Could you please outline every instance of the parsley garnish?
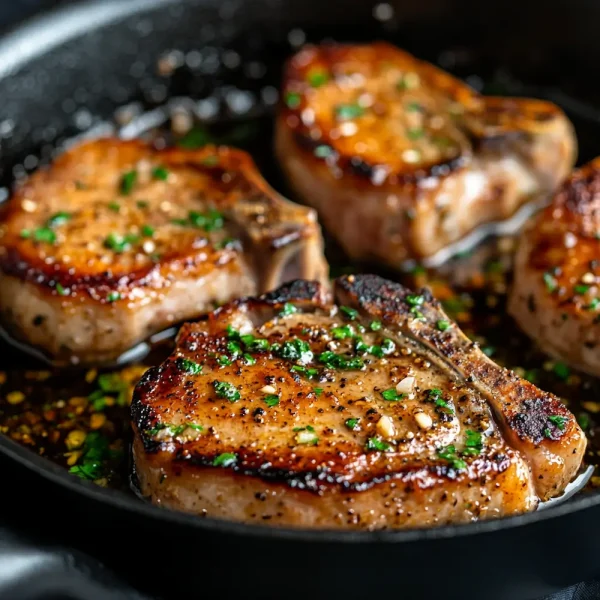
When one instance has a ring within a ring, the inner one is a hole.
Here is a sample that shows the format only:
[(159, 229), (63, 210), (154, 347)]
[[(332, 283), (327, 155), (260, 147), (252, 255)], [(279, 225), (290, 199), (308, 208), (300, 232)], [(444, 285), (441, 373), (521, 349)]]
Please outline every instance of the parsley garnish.
[(69, 294), (69, 291), (63, 287), (60, 283), (56, 283), (55, 288), (58, 294), (62, 296), (65, 296)]
[(273, 407), (279, 404), (280, 399), (278, 395), (274, 394), (269, 394), (264, 397), (265, 402), (269, 407)]
[(121, 253), (131, 249), (132, 244), (136, 243), (140, 238), (136, 235), (132, 234), (128, 234), (124, 236), (118, 235), (120, 234), (111, 233), (105, 238), (104, 245), (105, 247), (112, 250), (117, 253)]
[(333, 155), (334, 153), (334, 149), (327, 145), (320, 145), (314, 148), (314, 155), (319, 158), (328, 158), (328, 157)]
[(313, 389), (314, 393), (318, 396), (320, 396), (323, 392), (324, 391), (323, 388), (321, 388), (317, 387)]
[(288, 107), (292, 109), (298, 108), (301, 102), (301, 95), (296, 92), (287, 92), (285, 98), (285, 102)]
[(438, 330), (443, 332), (449, 329), (450, 326), (450, 322), (446, 320), (438, 320), (437, 323), (437, 328)]
[(151, 237), (155, 234), (155, 229), (149, 225), (146, 224), (142, 226), (141, 231), (142, 235), (146, 237)]
[[(40, 228), (36, 228), (33, 232), (33, 239), (37, 242), (41, 242), (53, 244), (56, 240), (56, 234), (51, 228), (47, 227), (42, 227)], [(30, 237), (30, 233), (26, 236), (23, 235), (25, 230), (21, 232), (21, 237)]]
[(48, 219), (47, 224), (48, 227), (52, 228), (63, 225), (72, 218), (72, 214), (67, 212), (58, 212), (53, 215)]
[(553, 370), (554, 374), (560, 378), (560, 379), (565, 380), (569, 377), (570, 373), (570, 369), (565, 363), (561, 362), (554, 363)]
[(547, 272), (543, 274), (543, 280), (545, 284), (548, 291), (552, 292), (556, 290), (558, 286), (558, 284), (555, 278), (551, 273)]
[(414, 295), (410, 294), (405, 297), (406, 302), (409, 306), (414, 307), (422, 305), (424, 301), (424, 297), (420, 295)]
[(573, 289), (574, 289), (575, 293), (581, 295), (586, 294), (590, 287), (589, 285), (579, 284), (581, 285), (575, 285)]
[(554, 424), (560, 431), (564, 430), (566, 422), (568, 421), (567, 417), (562, 416), (558, 415), (549, 415), (548, 420)]
[(285, 303), (280, 313), (281, 316), (288, 316), (298, 312), (298, 310), (293, 304), (289, 303)]
[(358, 315), (358, 311), (355, 309), (345, 306), (341, 306), (340, 308), (340, 312), (341, 312), (351, 320), (355, 320)]
[(111, 291), (107, 296), (107, 301), (110, 303), (117, 301), (122, 298), (120, 293), (116, 291)]
[(92, 431), (86, 436), (83, 448), (83, 453), (79, 463), (70, 468), (69, 472), (83, 479), (94, 481), (100, 478), (105, 474), (106, 468), (106, 461), (119, 456), (120, 452), (109, 449), (109, 439), (96, 431)]
[(379, 321), (372, 321), (369, 326), (372, 331), (377, 331), (381, 330), (382, 326), (382, 323)]
[(401, 400), (404, 396), (403, 392), (399, 394), (395, 388), (391, 388), (381, 392), (382, 397), (387, 401), (397, 401)]
[(391, 450), (391, 445), (384, 441), (378, 438), (374, 437), (367, 438), (366, 451), (378, 451), (385, 452)]
[(325, 71), (321, 69), (312, 69), (307, 75), (307, 80), (310, 85), (315, 88), (319, 87), (325, 83), (329, 80), (329, 74)]
[(439, 457), (449, 462), (451, 467), (457, 470), (465, 469), (467, 465), (465, 461), (460, 458), (457, 453), (454, 445), (448, 445), (448, 446), (438, 449), (437, 453)]
[(216, 467), (229, 467), (235, 465), (237, 461), (237, 455), (233, 453), (223, 453), (214, 458), (212, 465)]
[(319, 362), (323, 363), (327, 367), (332, 369), (353, 370), (359, 370), (364, 367), (364, 363), (362, 359), (358, 357), (348, 358), (330, 351), (327, 351), (320, 354), (318, 358)]
[(483, 437), (481, 433), (473, 430), (466, 430), (465, 447), (463, 454), (466, 455), (479, 455), (482, 449), (483, 445)]
[(132, 192), (135, 185), (137, 181), (137, 171), (133, 170), (124, 174), (121, 180), (120, 190), (122, 195), (128, 195)]
[(354, 331), (351, 325), (345, 325), (338, 327), (334, 327), (331, 331), (332, 336), (336, 339), (341, 339), (352, 338), (354, 335)]
[(228, 382), (222, 381), (214, 381), (213, 384), (217, 397), (229, 400), (231, 402), (235, 402), (239, 400), (241, 396), (240, 393), (234, 385)]
[(296, 361), (303, 363), (309, 363), (313, 358), (313, 354), (308, 343), (306, 341), (298, 339), (284, 342), (276, 353), (281, 357), (287, 360)]
[(356, 430), (361, 419), (357, 418), (350, 418), (345, 421), (345, 425), (348, 429), (352, 430)]
[(110, 202), (108, 205), (108, 207), (111, 211), (119, 213), (118, 212), (120, 211), (121, 205), (117, 202)]
[(337, 120), (342, 121), (354, 119), (363, 116), (365, 112), (363, 108), (359, 104), (353, 103), (348, 104), (341, 104), (335, 107), (335, 115)]
[(165, 181), (168, 179), (169, 173), (168, 169), (166, 167), (162, 166), (158, 166), (153, 169), (152, 174), (153, 178), (159, 180)]
[(178, 369), (187, 373), (194, 375), (201, 373), (203, 366), (191, 360), (186, 358), (181, 357), (176, 360), (176, 362)]

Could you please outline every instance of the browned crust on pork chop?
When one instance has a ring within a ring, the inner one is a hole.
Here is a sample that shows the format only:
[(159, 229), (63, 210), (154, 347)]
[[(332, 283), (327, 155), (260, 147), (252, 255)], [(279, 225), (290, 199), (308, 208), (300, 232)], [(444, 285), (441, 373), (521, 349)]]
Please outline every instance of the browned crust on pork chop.
[(600, 159), (597, 158), (574, 172), (557, 193), (548, 207), (533, 218), (522, 233), (515, 261), (514, 278), (508, 309), (524, 331), (537, 341), (546, 352), (594, 375), (600, 375)]
[[(0, 295), (3, 323), (15, 334), (61, 360), (105, 361), (114, 358), (150, 333), (178, 321), (191, 318), (232, 297), (266, 291), (291, 278), (301, 276), (326, 280), (327, 268), (323, 258), (320, 231), (314, 212), (286, 201), (265, 183), (248, 154), (231, 148), (209, 146), (198, 150), (156, 149), (140, 141), (102, 139), (80, 145), (62, 154), (49, 168), (39, 170), (17, 190), (3, 212), (0, 231), (0, 277), (5, 293)], [(76, 331), (61, 339), (58, 326), (65, 313), (75, 314), (93, 330), (93, 321), (105, 323), (104, 329), (79, 339)], [(139, 307), (146, 309), (133, 329), (123, 329), (124, 314), (140, 314)], [(54, 323), (54, 331), (40, 331), (32, 323), (41, 319)], [(111, 326), (111, 333), (122, 328), (122, 334), (103, 336)]]
[[(485, 97), (445, 72), (390, 45), (377, 43), (363, 46), (325, 45), (305, 48), (289, 61), (284, 76), (283, 103), (277, 124), (276, 145), (281, 165), (301, 199), (318, 210), (325, 227), (336, 237), (350, 257), (381, 261), (396, 267), (406, 258), (430, 256), (481, 224), (507, 218), (528, 200), (553, 192), (575, 161), (576, 143), (572, 127), (562, 111), (552, 103), (533, 99)], [(343, 211), (354, 214), (343, 219)]]
[[(136, 388), (132, 409), (135, 434), (134, 455), (142, 492), (158, 504), (199, 514), (311, 527), (396, 527), (458, 522), (533, 510), (539, 496), (545, 498), (560, 493), (580, 464), (585, 440), (572, 416), (557, 400), (512, 375), (489, 362), (468, 372), (464, 362), (481, 362), (483, 354), (463, 337), (455, 325), (438, 334), (432, 324), (447, 318), (428, 294), (416, 295), (401, 286), (374, 276), (351, 276), (336, 281), (336, 301), (346, 306), (343, 310), (329, 303), (318, 285), (299, 281), (268, 297), (241, 300), (218, 309), (205, 322), (187, 325), (181, 330), (176, 351), (163, 365), (150, 370)], [(360, 357), (361, 365), (332, 367), (323, 357), (331, 351), (350, 360)], [(298, 339), (311, 354), (295, 361), (282, 346)], [(386, 400), (392, 390), (414, 376), (416, 388), (401, 398)], [(368, 350), (351, 349), (357, 338), (339, 340), (339, 331), (360, 331)], [(540, 440), (534, 421), (544, 414), (549, 435)], [(223, 381), (240, 395), (230, 401), (218, 393)], [(490, 386), (508, 382), (514, 383), (489, 400)], [(560, 455), (574, 449), (579, 463), (566, 465)], [(262, 350), (251, 350), (253, 341), (239, 335), (249, 335), (264, 340)], [(562, 468), (542, 463), (536, 451), (545, 453), (547, 463), (561, 462)], [(394, 347), (389, 353), (375, 357), (385, 343)], [(235, 359), (232, 355), (232, 343), (244, 345)], [(564, 417), (559, 428), (548, 415)], [(251, 353), (251, 364), (245, 364), (244, 349)], [(451, 339), (462, 347), (450, 352)], [(523, 415), (524, 425), (515, 423), (516, 415)], [(528, 404), (530, 397), (539, 401), (534, 408)]]

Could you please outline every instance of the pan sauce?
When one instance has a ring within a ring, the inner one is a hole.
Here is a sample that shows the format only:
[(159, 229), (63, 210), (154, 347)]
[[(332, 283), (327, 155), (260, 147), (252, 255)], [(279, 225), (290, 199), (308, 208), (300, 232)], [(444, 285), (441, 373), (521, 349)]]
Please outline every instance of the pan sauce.
[[(0, 353), (4, 357), (0, 369), (0, 431), (21, 444), (70, 470), (73, 474), (102, 486), (129, 489), (129, 404), (133, 387), (146, 368), (163, 360), (170, 352), (172, 340), (163, 340), (153, 345), (149, 354), (136, 362), (111, 371), (55, 370), (21, 355), (4, 342), (0, 342)], [(513, 236), (484, 241), (476, 250), (458, 255), (441, 267), (430, 269), (417, 266), (402, 273), (378, 272), (410, 287), (430, 286), (434, 294), (469, 337), (481, 344), (484, 352), (500, 364), (511, 368), (543, 389), (555, 393), (569, 406), (590, 439), (585, 462), (594, 466), (600, 463), (600, 401), (600, 381), (571, 369), (563, 363), (550, 359), (534, 347), (506, 313), (506, 297), (511, 278), (511, 266), (515, 243)], [(272, 159), (270, 118), (258, 117), (252, 120), (228, 122), (209, 127), (195, 123), (185, 102), (175, 104), (175, 109), (137, 114), (135, 107), (125, 107), (116, 113), (115, 126), (123, 137), (149, 136), (158, 146), (174, 143), (187, 147), (198, 147), (210, 141), (242, 147), (250, 151), (264, 174), (276, 189), (286, 192)], [(373, 267), (349, 266), (331, 240), (326, 239), (333, 276), (351, 272), (377, 272)], [(103, 124), (89, 133), (90, 138), (106, 131), (110, 124)], [(600, 487), (600, 477), (592, 477), (587, 489)], [(158, 68), (169, 69), (168, 60)], [(22, 370), (23, 363), (28, 364), (28, 370)]]

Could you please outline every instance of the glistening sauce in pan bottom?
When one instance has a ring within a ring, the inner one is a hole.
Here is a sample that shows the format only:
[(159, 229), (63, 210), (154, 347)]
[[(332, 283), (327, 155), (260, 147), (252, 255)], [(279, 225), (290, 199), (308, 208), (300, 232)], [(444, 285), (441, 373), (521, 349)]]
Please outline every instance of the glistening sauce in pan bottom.
[[(129, 489), (129, 444), (130, 440), (129, 407), (133, 387), (147, 368), (162, 361), (169, 353), (172, 342), (167, 340), (155, 345), (149, 355), (140, 362), (110, 371), (99, 371), (95, 369), (62, 371), (32, 366), (32, 358), (17, 355), (15, 349), (0, 347), (3, 363), (0, 373), (0, 432), (37, 453), (65, 467), (74, 475), (107, 487)], [(406, 273), (380, 273), (411, 287), (429, 286), (450, 315), (473, 340), (479, 342), (484, 352), (497, 362), (514, 370), (543, 389), (555, 393), (568, 405), (589, 437), (586, 464), (600, 464), (600, 401), (600, 381), (572, 370), (563, 363), (550, 359), (538, 350), (518, 329), (506, 312), (506, 298), (511, 275), (511, 265), (515, 242), (512, 237), (491, 239), (469, 254), (458, 256), (445, 266), (430, 271), (418, 266)], [(260, 119), (217, 129), (198, 126), (191, 129), (171, 119), (169, 130), (153, 130), (150, 135), (160, 143), (176, 143), (188, 148), (214, 141), (244, 147), (251, 151), (262, 170), (276, 188), (285, 192), (273, 163), (270, 143), (271, 119)], [(332, 266), (332, 276), (350, 272), (374, 272), (372, 267), (348, 266), (338, 255), (331, 240), (327, 240), (328, 258)], [(600, 487), (600, 476), (591, 478), (588, 488)], [(132, 122), (124, 125), (132, 131)]]

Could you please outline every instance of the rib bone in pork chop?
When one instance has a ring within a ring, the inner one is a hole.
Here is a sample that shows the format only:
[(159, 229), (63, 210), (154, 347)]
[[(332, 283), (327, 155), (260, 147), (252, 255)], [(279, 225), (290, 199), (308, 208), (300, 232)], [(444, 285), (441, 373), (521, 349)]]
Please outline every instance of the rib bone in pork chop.
[(452, 323), (426, 289), (417, 294), (379, 277), (365, 275), (340, 278), (335, 285), (335, 304), (329, 303), (320, 284), (298, 281), (259, 298), (235, 301), (210, 314), (206, 321), (183, 326), (174, 354), (162, 365), (148, 371), (136, 389), (133, 402), (134, 456), (141, 492), (157, 504), (198, 514), (244, 521), (319, 528), (373, 528), (419, 526), (476, 520), (534, 510), (538, 502), (560, 494), (579, 469), (587, 441), (573, 416), (558, 399), (492, 362)]
[(324, 227), (334, 236), (351, 258), (381, 262), (397, 268), (404, 259), (430, 257), (483, 224), (508, 218), (524, 203), (550, 195), (567, 175), (575, 160), (576, 142), (572, 126), (560, 109), (546, 101), (482, 96), (454, 77), (388, 44), (378, 43), (364, 46), (327, 45), (303, 49), (289, 62), (284, 77), (283, 106), (277, 121), (276, 145), (279, 160), (299, 198), (318, 211)]
[(110, 362), (132, 346), (165, 327), (197, 316), (234, 297), (264, 292), (299, 276), (326, 280), (327, 267), (322, 254), (322, 238), (314, 211), (285, 201), (265, 183), (248, 155), (235, 149), (210, 147), (195, 151), (172, 149), (159, 151), (141, 142), (104, 139), (81, 145), (63, 154), (50, 168), (37, 171), (14, 195), (0, 220), (0, 306), (3, 325), (15, 336), (42, 350), (58, 362)]
[(530, 335), (545, 351), (599, 377), (600, 374), (600, 157), (575, 171), (555, 196), (549, 206), (532, 219), (522, 234), (515, 261), (514, 278), (509, 305), (509, 310), (524, 331)]

